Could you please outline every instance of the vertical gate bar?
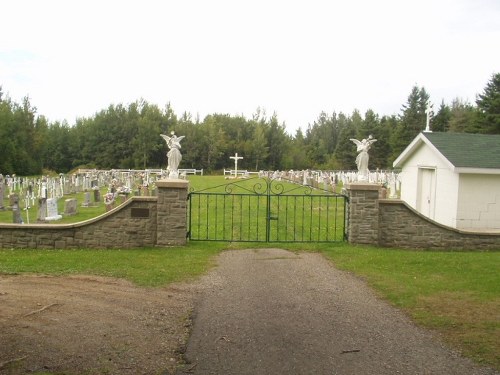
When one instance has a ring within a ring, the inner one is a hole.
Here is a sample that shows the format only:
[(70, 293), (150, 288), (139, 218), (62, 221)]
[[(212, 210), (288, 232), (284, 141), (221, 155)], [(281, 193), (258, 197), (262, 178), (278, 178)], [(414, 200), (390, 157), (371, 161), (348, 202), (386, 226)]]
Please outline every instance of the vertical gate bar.
[(260, 196), (257, 196), (257, 210), (256, 225), (257, 239), (259, 239), (259, 226), (260, 208)]
[(312, 235), (313, 219), (313, 204), (314, 196), (311, 195), (309, 199), (310, 199), (310, 222), (309, 227), (310, 225), (309, 232), (309, 241), (313, 240), (312, 239)]
[(329, 217), (330, 211), (329, 213), (330, 201), (331, 197), (327, 195), (326, 200), (326, 209), (325, 207), (326, 212), (324, 220), (327, 222), (324, 225), (325, 229), (324, 238), (326, 242), (329, 242)]
[(348, 230), (349, 214), (349, 210), (347, 210), (347, 198), (345, 197), (343, 197), (344, 203), (344, 221), (343, 234), (343, 238), (344, 240), (348, 240), (348, 236), (349, 236)]
[(295, 242), (296, 239), (296, 225), (297, 221), (296, 217), (297, 207), (297, 196), (294, 196), (294, 223), (293, 234), (294, 232), (293, 238)]
[(270, 184), (268, 181), (268, 188), (266, 200), (266, 242), (270, 242)]
[(303, 242), (304, 238), (304, 232), (305, 230), (304, 225), (305, 217), (304, 213), (305, 203), (305, 196), (302, 196), (302, 234), (301, 239)]
[(231, 204), (231, 236), (230, 238), (232, 242), (234, 239), (234, 204), (235, 206), (234, 198), (235, 200), (234, 195), (232, 195)]
[(206, 239), (209, 239), (209, 204), (210, 196), (207, 196), (206, 203)]
[(217, 232), (219, 215), (219, 197), (217, 194), (215, 197), (215, 207), (214, 212), (215, 210), (214, 228), (214, 239), (217, 239)]
[(188, 239), (191, 240), (191, 227), (192, 219), (191, 221), (192, 215), (191, 211), (192, 207), (192, 204), (191, 193), (188, 194), (189, 207), (188, 212), (189, 212), (188, 229)]
[(201, 199), (199, 195), (198, 196), (198, 211), (197, 215), (198, 221), (198, 237), (201, 241), (200, 230), (201, 232)]
[(240, 235), (240, 241), (242, 240), (243, 224), (243, 196), (239, 196), (240, 210), (240, 215), (239, 213), (240, 221), (239, 225), (240, 229), (239, 228)]
[(339, 198), (337, 197), (335, 197), (335, 238), (333, 239), (337, 240), (337, 233), (338, 227), (337, 229), (338, 222), (339, 204)]
[(288, 240), (288, 209), (289, 201), (288, 196), (286, 196), (285, 203), (285, 232), (286, 236), (285, 239)]
[(317, 214), (318, 220), (318, 234), (317, 241), (319, 242), (321, 239), (321, 227), (322, 205), (322, 196), (319, 196), (318, 198), (319, 202), (318, 207), (318, 216)]
[(278, 201), (277, 204), (276, 224), (276, 241), (280, 241), (280, 233), (279, 228), (280, 228), (279, 224), (280, 214), (280, 203), (281, 197), (282, 196), (278, 195), (276, 197)]
[(223, 195), (223, 218), (222, 227), (223, 225), (222, 234), (222, 240), (225, 240), (226, 230), (226, 202), (227, 196), (225, 195)]
[(250, 239), (251, 227), (251, 211), (250, 213), (251, 205), (251, 197), (249, 194), (248, 199), (248, 209), (247, 207), (248, 213), (248, 229), (247, 227), (248, 235), (249, 239)]

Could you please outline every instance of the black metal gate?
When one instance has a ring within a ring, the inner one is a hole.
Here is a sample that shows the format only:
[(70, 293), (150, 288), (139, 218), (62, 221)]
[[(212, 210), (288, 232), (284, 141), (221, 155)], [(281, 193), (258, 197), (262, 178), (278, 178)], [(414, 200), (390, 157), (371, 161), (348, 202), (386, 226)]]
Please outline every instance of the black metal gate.
[(260, 178), (244, 180), (240, 180), (223, 185), (189, 193), (188, 238), (192, 241), (268, 242), (335, 242), (347, 240), (347, 206), (348, 200), (346, 196), (285, 181)]

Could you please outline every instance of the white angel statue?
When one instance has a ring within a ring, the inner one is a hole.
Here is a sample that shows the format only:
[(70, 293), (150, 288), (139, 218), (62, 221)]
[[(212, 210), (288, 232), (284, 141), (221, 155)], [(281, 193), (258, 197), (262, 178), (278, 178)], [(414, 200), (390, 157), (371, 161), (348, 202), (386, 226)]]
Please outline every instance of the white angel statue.
[(168, 161), (168, 165), (167, 169), (169, 178), (178, 178), (178, 167), (182, 159), (182, 156), (179, 150), (181, 147), (180, 142), (185, 136), (176, 137), (174, 130), (171, 133), (171, 137), (163, 134), (159, 134), (166, 142), (169, 149), (167, 155)]
[(373, 139), (372, 135), (369, 135), (368, 139), (364, 139), (360, 141), (356, 139), (349, 139), (356, 144), (358, 154), (356, 158), (356, 162), (358, 170), (358, 181), (368, 181), (368, 164), (369, 158), (368, 151), (373, 143), (377, 141), (376, 139)]

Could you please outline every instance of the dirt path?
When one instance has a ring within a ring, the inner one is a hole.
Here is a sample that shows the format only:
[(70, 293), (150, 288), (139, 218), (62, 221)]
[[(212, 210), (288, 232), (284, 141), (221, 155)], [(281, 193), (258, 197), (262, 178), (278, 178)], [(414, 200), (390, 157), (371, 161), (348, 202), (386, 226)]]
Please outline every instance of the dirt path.
[(178, 374), (289, 374), (447, 374), (495, 374), (494, 370), (478, 367), (443, 346), (438, 339), (426, 331), (415, 327), (404, 315), (377, 298), (362, 281), (345, 272), (338, 271), (320, 255), (304, 253), (298, 255), (278, 249), (253, 250), (225, 252), (219, 257), (219, 267), (205, 277), (205, 283), (212, 286), (206, 289), (195, 310), (194, 323), (186, 354), (187, 364)]

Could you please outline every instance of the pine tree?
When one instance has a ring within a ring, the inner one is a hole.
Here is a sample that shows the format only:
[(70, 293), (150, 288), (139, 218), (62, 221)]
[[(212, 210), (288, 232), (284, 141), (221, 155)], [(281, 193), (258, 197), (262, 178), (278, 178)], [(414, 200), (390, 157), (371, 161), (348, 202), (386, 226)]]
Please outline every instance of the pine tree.
[(479, 112), (479, 120), (482, 132), (490, 134), (500, 134), (500, 72), (492, 75), (491, 79), (487, 84), (484, 90), (483, 94), (478, 95), (476, 102)]
[(449, 106), (445, 105), (443, 100), (435, 116), (432, 118), (430, 127), (432, 131), (439, 132), (447, 132), (449, 128), (449, 124), (451, 116), (451, 110)]
[(402, 109), (403, 112), (401, 116), (398, 125), (392, 135), (391, 144), (393, 151), (393, 156), (397, 157), (418, 134), (425, 129), (426, 121), (426, 110), (429, 98), (429, 96), (424, 87), (420, 88), (414, 86), (408, 98), (407, 102)]

